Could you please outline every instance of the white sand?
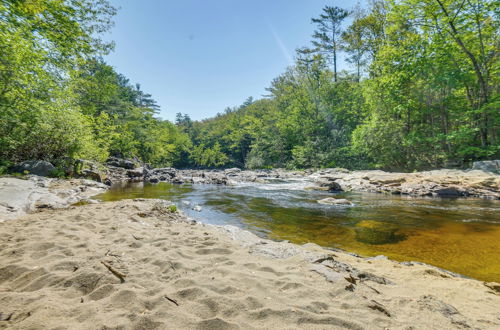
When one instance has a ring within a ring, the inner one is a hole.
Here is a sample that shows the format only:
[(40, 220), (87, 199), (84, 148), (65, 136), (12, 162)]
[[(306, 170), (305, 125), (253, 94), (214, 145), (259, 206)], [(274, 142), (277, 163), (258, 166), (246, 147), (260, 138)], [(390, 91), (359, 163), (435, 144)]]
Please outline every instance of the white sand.
[[(454, 277), (428, 266), (419, 265), (407, 266), (381, 258), (363, 259), (345, 253), (328, 251), (311, 244), (301, 247), (287, 243), (277, 243), (258, 239), (254, 235), (228, 227), (224, 229), (184, 221), (181, 215), (169, 213), (158, 200), (130, 200), (111, 203), (95, 204), (61, 210), (47, 210), (0, 224), (0, 328), (25, 329), (324, 329), (450, 329), (459, 328), (500, 329), (500, 296), (479, 281)], [(126, 276), (124, 283), (100, 262), (103, 261)]]

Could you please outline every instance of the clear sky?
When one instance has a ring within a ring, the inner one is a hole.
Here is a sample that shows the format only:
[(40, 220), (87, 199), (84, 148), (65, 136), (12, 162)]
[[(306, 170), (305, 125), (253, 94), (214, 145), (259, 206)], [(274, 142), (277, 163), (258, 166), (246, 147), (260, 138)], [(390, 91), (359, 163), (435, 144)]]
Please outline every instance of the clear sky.
[(227, 107), (240, 105), (249, 96), (259, 98), (266, 93), (265, 89), (292, 61), (295, 49), (309, 44), (314, 27), (310, 18), (318, 16), (325, 5), (353, 8), (356, 1), (294, 0), (110, 0), (120, 10), (115, 18), (116, 25), (107, 37), (117, 42), (115, 51), (106, 57), (107, 62), (130, 79), (132, 83), (140, 83), (144, 91), (152, 94), (161, 107), (160, 117), (173, 120), (177, 112), (187, 113), (194, 119), (201, 119), (213, 116)]

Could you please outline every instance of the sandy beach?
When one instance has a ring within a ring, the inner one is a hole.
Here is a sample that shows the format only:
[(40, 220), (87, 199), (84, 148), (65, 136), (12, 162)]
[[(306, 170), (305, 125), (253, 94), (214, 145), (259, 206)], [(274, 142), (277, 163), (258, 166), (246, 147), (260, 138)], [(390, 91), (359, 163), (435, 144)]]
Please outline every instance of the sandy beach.
[(264, 240), (234, 227), (218, 227), (196, 223), (171, 210), (165, 201), (140, 199), (80, 206), (61, 210), (45, 210), (0, 224), (0, 328), (7, 329), (309, 329), (457, 329), (467, 328), (488, 329), (500, 328), (500, 296), (494, 285), (455, 276), (430, 266), (415, 264), (407, 265), (380, 258), (365, 259), (343, 252), (327, 250), (313, 244), (299, 245)]

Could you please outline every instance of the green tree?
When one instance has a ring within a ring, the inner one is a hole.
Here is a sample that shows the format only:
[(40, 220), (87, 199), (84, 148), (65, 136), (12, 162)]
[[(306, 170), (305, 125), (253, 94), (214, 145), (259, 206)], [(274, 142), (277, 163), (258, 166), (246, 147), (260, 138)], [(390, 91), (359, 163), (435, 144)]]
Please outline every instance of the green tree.
[(347, 10), (337, 7), (325, 6), (323, 9), (323, 13), (317, 18), (313, 18), (311, 21), (317, 25), (317, 29), (314, 33), (312, 42), (317, 51), (329, 57), (333, 62), (334, 81), (337, 82), (337, 59), (340, 48), (340, 38), (342, 31), (342, 22), (348, 17), (349, 13)]

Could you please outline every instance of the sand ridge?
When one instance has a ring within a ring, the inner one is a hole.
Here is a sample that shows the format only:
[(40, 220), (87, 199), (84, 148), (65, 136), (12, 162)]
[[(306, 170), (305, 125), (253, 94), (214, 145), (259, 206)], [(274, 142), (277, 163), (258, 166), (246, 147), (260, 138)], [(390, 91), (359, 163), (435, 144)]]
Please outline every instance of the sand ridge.
[(170, 213), (167, 202), (156, 200), (127, 200), (118, 202), (86, 205), (62, 210), (46, 210), (0, 224), (0, 328), (25, 329), (321, 329), (409, 329), (500, 328), (500, 296), (480, 281), (455, 277), (426, 265), (406, 266), (383, 258), (365, 259), (341, 252), (325, 250), (313, 244), (302, 246), (263, 240), (247, 232), (228, 227), (221, 228), (193, 222), (178, 213)]

